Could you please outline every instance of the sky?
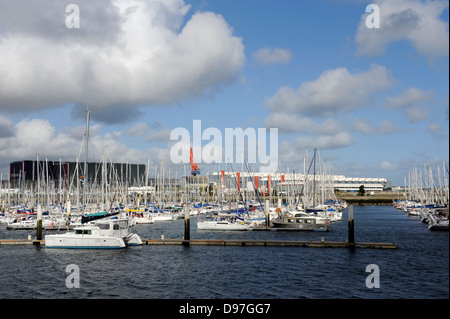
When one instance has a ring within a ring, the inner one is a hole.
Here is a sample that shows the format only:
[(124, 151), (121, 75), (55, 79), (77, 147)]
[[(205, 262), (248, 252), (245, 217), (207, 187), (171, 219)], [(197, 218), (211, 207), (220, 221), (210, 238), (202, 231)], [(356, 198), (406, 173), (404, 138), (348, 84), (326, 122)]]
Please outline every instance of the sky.
[[(171, 170), (172, 176), (185, 174), (186, 164), (174, 162), (171, 152), (177, 145), (195, 146), (195, 157), (203, 175), (227, 167), (227, 161), (209, 164), (200, 151), (212, 140), (193, 141), (195, 120), (201, 120), (201, 132), (213, 127), (222, 133), (223, 140), (213, 139), (220, 148), (226, 149), (225, 129), (266, 130), (266, 151), (276, 151), (279, 171), (303, 171), (305, 153), (311, 159), (314, 149), (318, 150), (321, 163), (329, 173), (351, 177), (381, 177), (401, 186), (413, 167), (436, 166), (449, 162), (449, 10), (449, 1), (400, 0), (396, 1), (328, 0), (306, 1), (282, 0), (95, 0), (39, 0), (0, 1), (0, 171), (4, 179), (9, 176), (9, 163), (13, 161), (40, 159), (71, 161), (81, 156), (86, 122), (86, 109), (90, 111), (89, 161), (101, 161), (104, 156), (115, 162), (150, 164), (152, 171), (162, 163)], [(190, 133), (192, 140), (186, 142), (169, 137), (179, 127)], [(277, 148), (269, 149), (270, 128), (278, 128)], [(80, 11), (66, 8), (74, 3)], [(372, 3), (378, 10), (365, 10)], [(263, 134), (257, 134), (258, 143)]]

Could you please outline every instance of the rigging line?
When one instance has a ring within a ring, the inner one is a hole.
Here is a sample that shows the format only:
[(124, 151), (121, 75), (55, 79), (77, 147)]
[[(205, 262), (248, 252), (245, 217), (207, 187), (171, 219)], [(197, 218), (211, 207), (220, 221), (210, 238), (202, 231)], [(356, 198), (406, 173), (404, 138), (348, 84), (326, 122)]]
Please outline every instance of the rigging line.
[(244, 162), (246, 166), (246, 168), (252, 182), (253, 187), (256, 195), (264, 213), (265, 213), (265, 209), (264, 204), (263, 206), (259, 195), (257, 190), (253, 179), (250, 174), (247, 161), (244, 158)]
[[(296, 207), (300, 201), (302, 195), (305, 188), (306, 177), (305, 175), (305, 180), (302, 188), (300, 192), (296, 204), (295, 202)], [(314, 152), (314, 155), (312, 159), (311, 160), (309, 167), (307, 171), (307, 176), (309, 175), (310, 171), (311, 168), (315, 158), (316, 154)], [(294, 192), (296, 188), (294, 182)], [(313, 182), (315, 182), (314, 180)]]
[[(249, 212), (248, 209), (248, 208), (246, 204), (246, 200), (245, 202), (241, 192), (239, 190), (239, 195), (240, 201), (241, 199), (244, 204), (245, 211), (247, 212), (247, 216)], [(235, 175), (235, 180), (237, 188), (241, 187), (239, 186), (241, 185), (238, 185), (237, 177), (236, 173), (235, 173), (231, 163), (229, 163), (231, 170)], [(239, 210), (238, 211), (239, 213)]]

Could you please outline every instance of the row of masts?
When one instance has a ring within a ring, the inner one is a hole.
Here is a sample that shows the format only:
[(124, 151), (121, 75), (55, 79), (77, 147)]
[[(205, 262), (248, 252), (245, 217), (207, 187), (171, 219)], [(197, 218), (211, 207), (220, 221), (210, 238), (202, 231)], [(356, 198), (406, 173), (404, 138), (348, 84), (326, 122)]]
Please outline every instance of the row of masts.
[(409, 172), (407, 177), (404, 178), (405, 190), (404, 197), (411, 201), (416, 201), (425, 204), (449, 205), (449, 173), (448, 168), (445, 162), (441, 162), (443, 163), (434, 167), (425, 163), (423, 164), (423, 168), (415, 167)]
[[(108, 160), (112, 162), (105, 148), (103, 153), (101, 169), (97, 169), (95, 174), (102, 174), (99, 180), (96, 175), (92, 182), (87, 179), (89, 175), (86, 155), (84, 159), (84, 167), (77, 161), (75, 172), (68, 183), (64, 183), (60, 177), (59, 181), (53, 181), (45, 170), (39, 174), (36, 183), (28, 184), (23, 183), (19, 189), (13, 190), (4, 183), (0, 201), (3, 207), (8, 207), (14, 204), (53, 206), (62, 204), (69, 201), (76, 207), (83, 209), (90, 205), (96, 205), (106, 209), (114, 202), (123, 204), (132, 203), (139, 204), (154, 203), (161, 207), (167, 205), (188, 202), (221, 202), (258, 201), (258, 195), (264, 196), (272, 203), (277, 203), (279, 198), (293, 205), (303, 204), (304, 206), (313, 207), (322, 202), (329, 199), (334, 199), (332, 175), (328, 174), (321, 164), (319, 170), (315, 168), (318, 156), (315, 151), (311, 164), (307, 162), (307, 156), (305, 156), (303, 174), (286, 173), (291, 179), (285, 183), (285, 191), (281, 192), (270, 184), (270, 175), (267, 175), (267, 186), (258, 187), (260, 191), (255, 192), (255, 181), (257, 174), (249, 171), (248, 164), (246, 172), (235, 172), (232, 167), (228, 166), (227, 173), (223, 174), (224, 170), (200, 178), (186, 175), (178, 179), (178, 172), (173, 176), (171, 169), (162, 161), (154, 167), (154, 177), (150, 179), (150, 160), (148, 160), (145, 170), (144, 177), (132, 185), (128, 185), (128, 179), (123, 180), (111, 166), (107, 167)], [(241, 179), (238, 186), (237, 177), (240, 173)], [(284, 174), (279, 172), (275, 174), (279, 176)], [(189, 172), (187, 165), (184, 172)], [(85, 153), (89, 152), (85, 147)]]
[[(138, 181), (138, 187), (144, 187), (144, 191), (132, 194), (129, 190), (128, 177), (125, 183), (110, 166), (111, 170), (107, 173), (107, 153), (105, 148), (103, 153), (100, 185), (96, 185), (98, 180), (96, 175), (92, 184), (89, 178), (89, 167), (88, 163), (89, 149), (89, 134), (90, 112), (89, 109), (86, 113), (86, 128), (83, 141), (84, 145), (84, 156), (83, 175), (80, 176), (79, 154), (77, 158), (75, 172), (67, 189), (62, 187), (61, 166), (59, 172), (59, 185), (58, 190), (49, 176), (47, 164), (43, 172), (39, 172), (39, 163), (37, 167), (37, 190), (25, 190), (23, 180), (21, 190), (11, 197), (9, 189), (6, 193), (2, 191), (1, 205), (3, 209), (12, 203), (30, 205), (44, 204), (46, 206), (62, 205), (67, 202), (75, 203), (81, 213), (85, 213), (88, 205), (95, 205), (107, 210), (113, 203), (125, 205), (131, 203), (138, 204), (152, 201), (161, 207), (170, 203), (224, 201), (240, 201), (257, 200), (261, 202), (258, 191), (247, 163), (245, 165), (248, 175), (243, 181), (245, 187), (241, 187), (237, 177), (239, 173), (234, 171), (230, 164), (228, 164), (228, 185), (226, 184), (224, 170), (219, 170), (223, 176), (215, 185), (207, 175), (206, 183), (199, 187), (195, 182), (196, 176), (191, 177), (185, 173), (183, 179), (184, 185), (180, 185), (176, 175), (175, 180), (177, 184), (173, 183), (169, 169), (169, 183), (166, 183), (166, 168), (162, 160), (159, 169), (159, 175), (156, 165), (153, 187), (149, 186), (150, 161), (148, 161), (143, 181)], [(293, 190), (288, 189), (289, 196), (288, 201), (293, 204), (299, 205), (301, 201), (304, 206), (315, 207), (319, 202), (319, 196), (322, 203), (325, 199), (335, 199), (331, 179), (327, 179), (325, 172), (320, 171), (317, 175), (323, 178), (316, 178), (318, 153), (314, 148), (314, 154), (310, 164), (307, 151), (303, 164), (303, 180), (297, 180), (303, 186), (298, 188), (294, 179)], [(271, 201), (272, 199), (270, 176), (268, 174), (267, 191)], [(248, 187), (249, 181), (253, 187)], [(274, 195), (273, 202), (277, 201)], [(99, 170), (94, 173), (98, 174)]]

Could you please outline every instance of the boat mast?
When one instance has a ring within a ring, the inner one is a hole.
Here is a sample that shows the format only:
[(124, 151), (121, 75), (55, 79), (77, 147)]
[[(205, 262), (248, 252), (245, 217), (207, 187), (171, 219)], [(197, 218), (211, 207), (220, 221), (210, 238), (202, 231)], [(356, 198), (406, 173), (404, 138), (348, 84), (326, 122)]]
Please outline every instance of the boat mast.
[(86, 125), (85, 140), (85, 144), (84, 165), (83, 186), (83, 213), (85, 213), (86, 209), (87, 200), (86, 195), (86, 190), (88, 179), (88, 168), (87, 164), (88, 152), (88, 148), (89, 130), (89, 126), (90, 112), (88, 109), (87, 114)]
[(314, 164), (313, 181), (313, 208), (317, 207), (316, 206), (316, 150), (314, 147)]

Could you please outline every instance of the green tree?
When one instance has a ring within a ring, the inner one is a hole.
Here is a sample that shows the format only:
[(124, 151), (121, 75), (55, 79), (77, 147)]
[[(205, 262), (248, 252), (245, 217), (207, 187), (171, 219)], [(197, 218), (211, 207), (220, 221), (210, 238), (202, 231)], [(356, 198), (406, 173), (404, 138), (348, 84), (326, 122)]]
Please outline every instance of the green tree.
[(358, 193), (358, 196), (364, 196), (365, 194), (365, 190), (364, 185), (360, 185)]

